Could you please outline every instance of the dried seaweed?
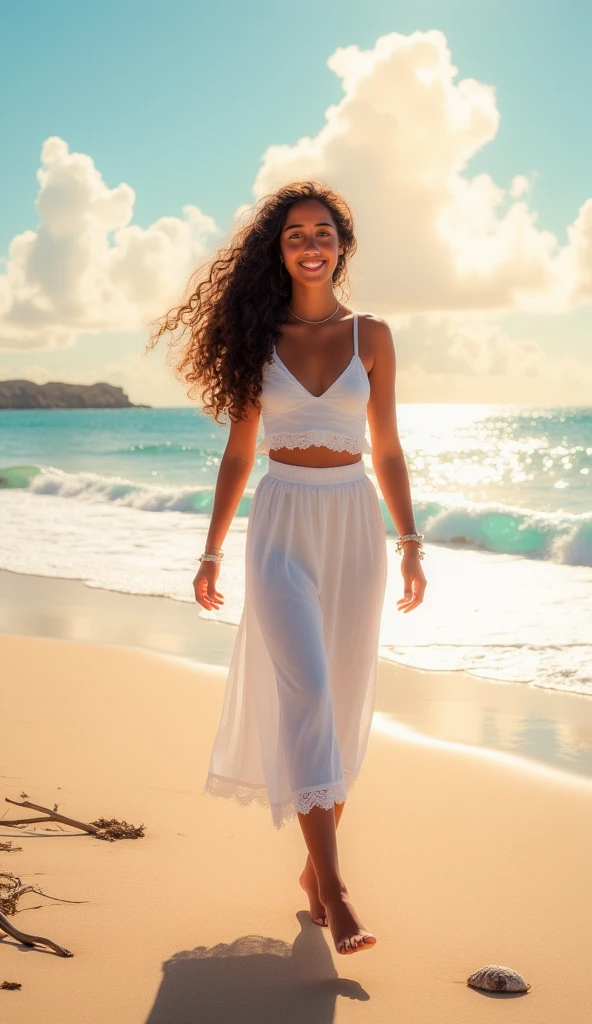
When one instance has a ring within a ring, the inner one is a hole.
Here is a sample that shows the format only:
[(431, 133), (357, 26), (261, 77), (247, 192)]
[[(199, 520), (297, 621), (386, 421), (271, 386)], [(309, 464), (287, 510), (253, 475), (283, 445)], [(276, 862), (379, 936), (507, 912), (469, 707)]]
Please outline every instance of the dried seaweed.
[(125, 820), (121, 822), (114, 818), (109, 820), (102, 817), (91, 823), (100, 831), (95, 833), (95, 838), (99, 838), (111, 841), (119, 839), (133, 839), (143, 837), (145, 833), (145, 825), (135, 826), (126, 822)]
[(14, 915), (16, 911), (17, 902), (20, 895), (22, 895), (22, 883), (20, 878), (10, 873), (0, 872), (0, 912), (9, 915)]

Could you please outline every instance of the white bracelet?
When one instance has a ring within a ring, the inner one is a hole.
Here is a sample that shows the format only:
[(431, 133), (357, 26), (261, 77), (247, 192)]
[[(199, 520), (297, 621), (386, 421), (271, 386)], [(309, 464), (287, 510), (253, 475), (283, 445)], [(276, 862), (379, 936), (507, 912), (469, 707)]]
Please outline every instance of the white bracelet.
[(204, 561), (208, 561), (221, 562), (224, 556), (223, 552), (218, 555), (212, 553), (204, 552), (199, 558), (200, 562)]
[(404, 550), (404, 543), (408, 541), (413, 541), (417, 544), (419, 559), (424, 559), (423, 543), (422, 542), (424, 535), (420, 533), (410, 533), (398, 538), (396, 544), (396, 549), (397, 553), (402, 554)]

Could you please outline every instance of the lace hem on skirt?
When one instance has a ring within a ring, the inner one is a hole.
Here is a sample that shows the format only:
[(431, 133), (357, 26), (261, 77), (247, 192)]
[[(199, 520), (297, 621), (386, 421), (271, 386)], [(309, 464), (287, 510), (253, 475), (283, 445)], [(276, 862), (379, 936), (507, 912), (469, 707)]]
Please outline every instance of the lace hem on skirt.
[(253, 786), (208, 772), (203, 794), (232, 799), (244, 808), (253, 804), (271, 809), (273, 824), (279, 830), (300, 813), (309, 813), (314, 805), (328, 810), (336, 803), (343, 803), (355, 782), (360, 770), (359, 768), (354, 771), (344, 771), (344, 780), (327, 785), (308, 788), (293, 792), (284, 802), (278, 805), (270, 805), (266, 786)]

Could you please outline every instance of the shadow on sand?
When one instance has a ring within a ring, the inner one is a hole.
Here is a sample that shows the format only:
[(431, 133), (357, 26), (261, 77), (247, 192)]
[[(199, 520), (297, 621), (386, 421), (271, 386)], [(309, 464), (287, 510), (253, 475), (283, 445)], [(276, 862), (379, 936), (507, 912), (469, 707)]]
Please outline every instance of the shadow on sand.
[(278, 1024), (332, 1024), (337, 996), (367, 1001), (370, 997), (358, 982), (338, 977), (323, 931), (311, 921), (308, 913), (301, 911), (297, 916), (301, 930), (292, 945), (281, 940), (255, 935), (242, 936), (231, 943), (208, 947), (203, 946), (176, 954), (163, 964), (164, 976), (153, 1007), (145, 1024)]

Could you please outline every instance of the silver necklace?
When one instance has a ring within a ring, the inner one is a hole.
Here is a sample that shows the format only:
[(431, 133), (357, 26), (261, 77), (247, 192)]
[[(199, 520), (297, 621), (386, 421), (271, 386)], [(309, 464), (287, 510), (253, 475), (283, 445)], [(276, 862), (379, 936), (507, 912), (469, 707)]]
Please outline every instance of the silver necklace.
[(320, 323), (325, 322), (331, 319), (339, 309), (340, 303), (338, 299), (337, 305), (335, 309), (332, 314), (328, 317), (317, 321), (307, 320), (298, 316), (291, 310), (289, 306), (287, 308), (290, 313), (299, 320), (306, 323), (311, 324), (316, 324)]

